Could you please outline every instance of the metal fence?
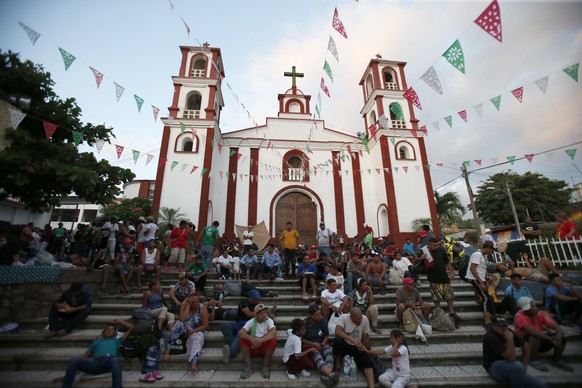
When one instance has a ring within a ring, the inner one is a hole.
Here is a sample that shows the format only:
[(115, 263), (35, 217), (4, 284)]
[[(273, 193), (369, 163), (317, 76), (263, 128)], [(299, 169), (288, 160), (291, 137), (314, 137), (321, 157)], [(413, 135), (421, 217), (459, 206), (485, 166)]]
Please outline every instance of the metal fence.
[[(556, 266), (582, 266), (582, 240), (566, 240), (551, 238), (553, 239), (541, 239), (527, 240), (526, 245), (534, 258), (538, 260), (543, 257), (546, 257), (552, 261)], [(526, 265), (520, 257), (517, 264), (521, 266)]]

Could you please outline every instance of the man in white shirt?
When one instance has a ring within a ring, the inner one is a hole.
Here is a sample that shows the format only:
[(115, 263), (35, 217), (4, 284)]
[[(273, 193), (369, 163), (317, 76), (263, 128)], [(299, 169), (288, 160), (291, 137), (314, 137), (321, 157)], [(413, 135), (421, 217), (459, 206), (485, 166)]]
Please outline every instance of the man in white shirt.
[(328, 257), (330, 256), (331, 252), (330, 244), (331, 244), (333, 237), (333, 233), (330, 229), (326, 228), (325, 222), (321, 221), (320, 224), (320, 230), (317, 231), (316, 238), (317, 242), (318, 252), (319, 253), (325, 252)]
[(475, 291), (476, 296), (479, 297), (482, 303), (484, 315), (487, 311), (491, 314), (495, 314), (494, 307), (494, 301), (488, 292), (486, 278), (486, 272), (487, 260), (485, 256), (493, 253), (494, 249), (493, 245), (489, 240), (483, 243), (482, 248), (471, 255), (468, 266), (466, 277), (467, 281), (472, 284)]
[(105, 222), (100, 229), (106, 233), (108, 232), (106, 252), (105, 253), (105, 260), (109, 263), (113, 263), (115, 258), (116, 242), (116, 233), (120, 230), (117, 221), (117, 217), (112, 217), (110, 221)]
[(157, 234), (158, 230), (159, 229), (152, 216), (148, 216), (150, 217), (147, 217), (147, 222), (146, 227), (147, 225), (147, 230), (144, 235), (146, 239), (146, 242), (150, 240), (155, 239)]
[(253, 242), (254, 234), (252, 230), (254, 226), (250, 225), (249, 225), (245, 231), (243, 233), (243, 255), (247, 254), (248, 249), (252, 249), (254, 247), (252, 246)]
[(365, 376), (367, 382), (368, 388), (374, 388), (373, 359), (366, 351), (371, 349), (370, 334), (370, 326), (368, 318), (364, 315), (358, 307), (350, 309), (350, 313), (341, 316), (336, 327), (333, 343), (334, 367), (335, 370), (341, 370), (341, 358), (348, 354), (353, 358), (358, 368), (362, 370)]
[(215, 259), (215, 267), (220, 279), (225, 280), (231, 278), (233, 274), (233, 258), (229, 254), (228, 250), (224, 249), (222, 255)]
[(326, 281), (327, 289), (322, 291), (320, 299), (322, 303), (322, 316), (327, 320), (329, 320), (331, 314), (341, 314), (347, 312), (349, 307), (349, 300), (347, 296), (338, 287), (336, 280), (331, 278)]
[(251, 376), (253, 372), (251, 364), (251, 357), (263, 357), (263, 366), (261, 370), (261, 374), (263, 378), (270, 378), (270, 365), (272, 357), (276, 347), (276, 335), (277, 331), (274, 323), (272, 319), (268, 317), (268, 307), (263, 304), (257, 304), (254, 309), (255, 317), (248, 320), (244, 326), (239, 330), (238, 334), (240, 338), (240, 350), (243, 356), (245, 367), (241, 374), (240, 378), (244, 380)]

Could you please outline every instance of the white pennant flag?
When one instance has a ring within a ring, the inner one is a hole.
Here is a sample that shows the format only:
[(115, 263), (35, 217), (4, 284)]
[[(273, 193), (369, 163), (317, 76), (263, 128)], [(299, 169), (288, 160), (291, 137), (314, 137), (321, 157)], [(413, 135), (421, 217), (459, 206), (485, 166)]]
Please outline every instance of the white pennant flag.
[(480, 117), (482, 116), (483, 107), (483, 103), (481, 103), (479, 104), (474, 106), (474, 108)]
[(123, 87), (116, 83), (114, 83), (116, 87), (116, 98), (118, 102), (119, 102), (124, 92), (124, 87)]
[(146, 161), (146, 165), (148, 165), (154, 157), (154, 155), (148, 154), (147, 153)]
[(339, 63), (339, 59), (336, 45), (332, 37), (330, 36), (329, 38), (328, 49), (332, 54)]
[(389, 129), (389, 121), (385, 115), (383, 113), (378, 119), (378, 121), (383, 128), (388, 129)]
[(26, 32), (33, 45), (34, 46), (36, 42), (41, 35), (37, 32), (32, 29), (21, 22), (19, 22), (20, 25)]
[(535, 81), (536, 84), (544, 94), (546, 93), (548, 82), (549, 77), (547, 76), (545, 77)]
[(10, 107), (8, 108), (9, 112), (12, 126), (12, 128), (16, 129), (22, 121), (26, 116), (27, 115), (16, 108), (12, 108)]
[(420, 166), (416, 165), (414, 166), (417, 172), (421, 171), (420, 170)]
[(185, 171), (188, 167), (188, 165), (184, 163), (183, 163), (181, 167), (181, 172)]
[(435, 70), (432, 66), (423, 74), (424, 75), (420, 78), (425, 82), (438, 93), (442, 96), (443, 92), (440, 81), (438, 75)]
[(102, 149), (105, 142), (105, 141), (101, 139), (97, 139), (96, 142), (96, 147), (98, 151), (98, 153), (100, 153)]
[(440, 122), (438, 121), (435, 121), (431, 124), (438, 130), (436, 131), (440, 131)]

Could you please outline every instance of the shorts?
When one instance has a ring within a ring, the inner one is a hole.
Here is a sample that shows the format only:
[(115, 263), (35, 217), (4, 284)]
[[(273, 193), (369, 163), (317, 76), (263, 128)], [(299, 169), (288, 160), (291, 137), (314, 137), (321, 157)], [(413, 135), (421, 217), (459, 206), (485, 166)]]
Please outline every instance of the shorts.
[(133, 270), (133, 266), (130, 264), (126, 263), (124, 264), (118, 264), (115, 266), (115, 270), (123, 270), (124, 274), (126, 274), (131, 271)]
[(251, 342), (243, 339), (240, 339), (240, 346), (250, 348), (250, 353), (251, 357), (264, 357), (266, 350), (270, 348), (274, 350), (276, 347), (277, 342), (276, 338), (274, 338), (266, 342), (264, 342), (257, 348), (251, 348)]
[(435, 302), (439, 302), (445, 300), (450, 300), (454, 299), (453, 289), (450, 283), (430, 283), (430, 288), (432, 297)]
[(548, 277), (549, 275), (548, 271), (543, 267), (541, 266), (537, 266), (527, 278), (529, 280), (540, 281), (540, 278), (544, 277)]
[[(543, 353), (548, 351), (554, 348), (555, 344), (551, 341), (544, 339), (540, 341), (540, 347), (538, 351), (538, 352)], [(544, 334), (554, 338), (556, 332), (552, 332), (544, 331)], [(529, 334), (527, 334), (522, 338), (524, 342), (528, 342), (529, 340)], [(563, 337), (561, 342), (564, 346), (567, 342), (566, 338)]]
[(172, 248), (168, 262), (171, 263), (176, 263), (183, 264), (185, 261), (185, 259), (186, 249), (184, 248), (175, 247), (177, 248)]

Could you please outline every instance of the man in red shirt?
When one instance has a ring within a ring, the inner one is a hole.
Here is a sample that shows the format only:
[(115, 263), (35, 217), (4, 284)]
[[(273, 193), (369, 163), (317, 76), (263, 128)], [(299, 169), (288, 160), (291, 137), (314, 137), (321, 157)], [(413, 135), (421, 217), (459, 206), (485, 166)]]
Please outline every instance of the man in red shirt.
[[(562, 354), (565, 348), (566, 342), (562, 329), (550, 318), (545, 314), (540, 314), (535, 302), (530, 297), (521, 297), (518, 302), (520, 310), (515, 316), (514, 323), (516, 334), (529, 344), (531, 348), (531, 358), (534, 359), (539, 352), (546, 352), (553, 348), (553, 362), (556, 367), (569, 372), (573, 372), (573, 368), (560, 360)], [(547, 366), (538, 361), (529, 363), (534, 368), (541, 371), (548, 371)]]
[(171, 252), (168, 262), (176, 265), (176, 268), (180, 271), (178, 272), (183, 272), (184, 268), (184, 264), (186, 260), (186, 249), (188, 245), (188, 238), (189, 226), (187, 221), (183, 220), (179, 223), (179, 228), (174, 228), (170, 234), (168, 239)]
[(580, 236), (575, 223), (569, 220), (567, 215), (564, 213), (560, 213), (556, 217), (558, 223), (556, 228), (557, 230), (557, 236), (559, 239), (574, 240), (579, 240)]

